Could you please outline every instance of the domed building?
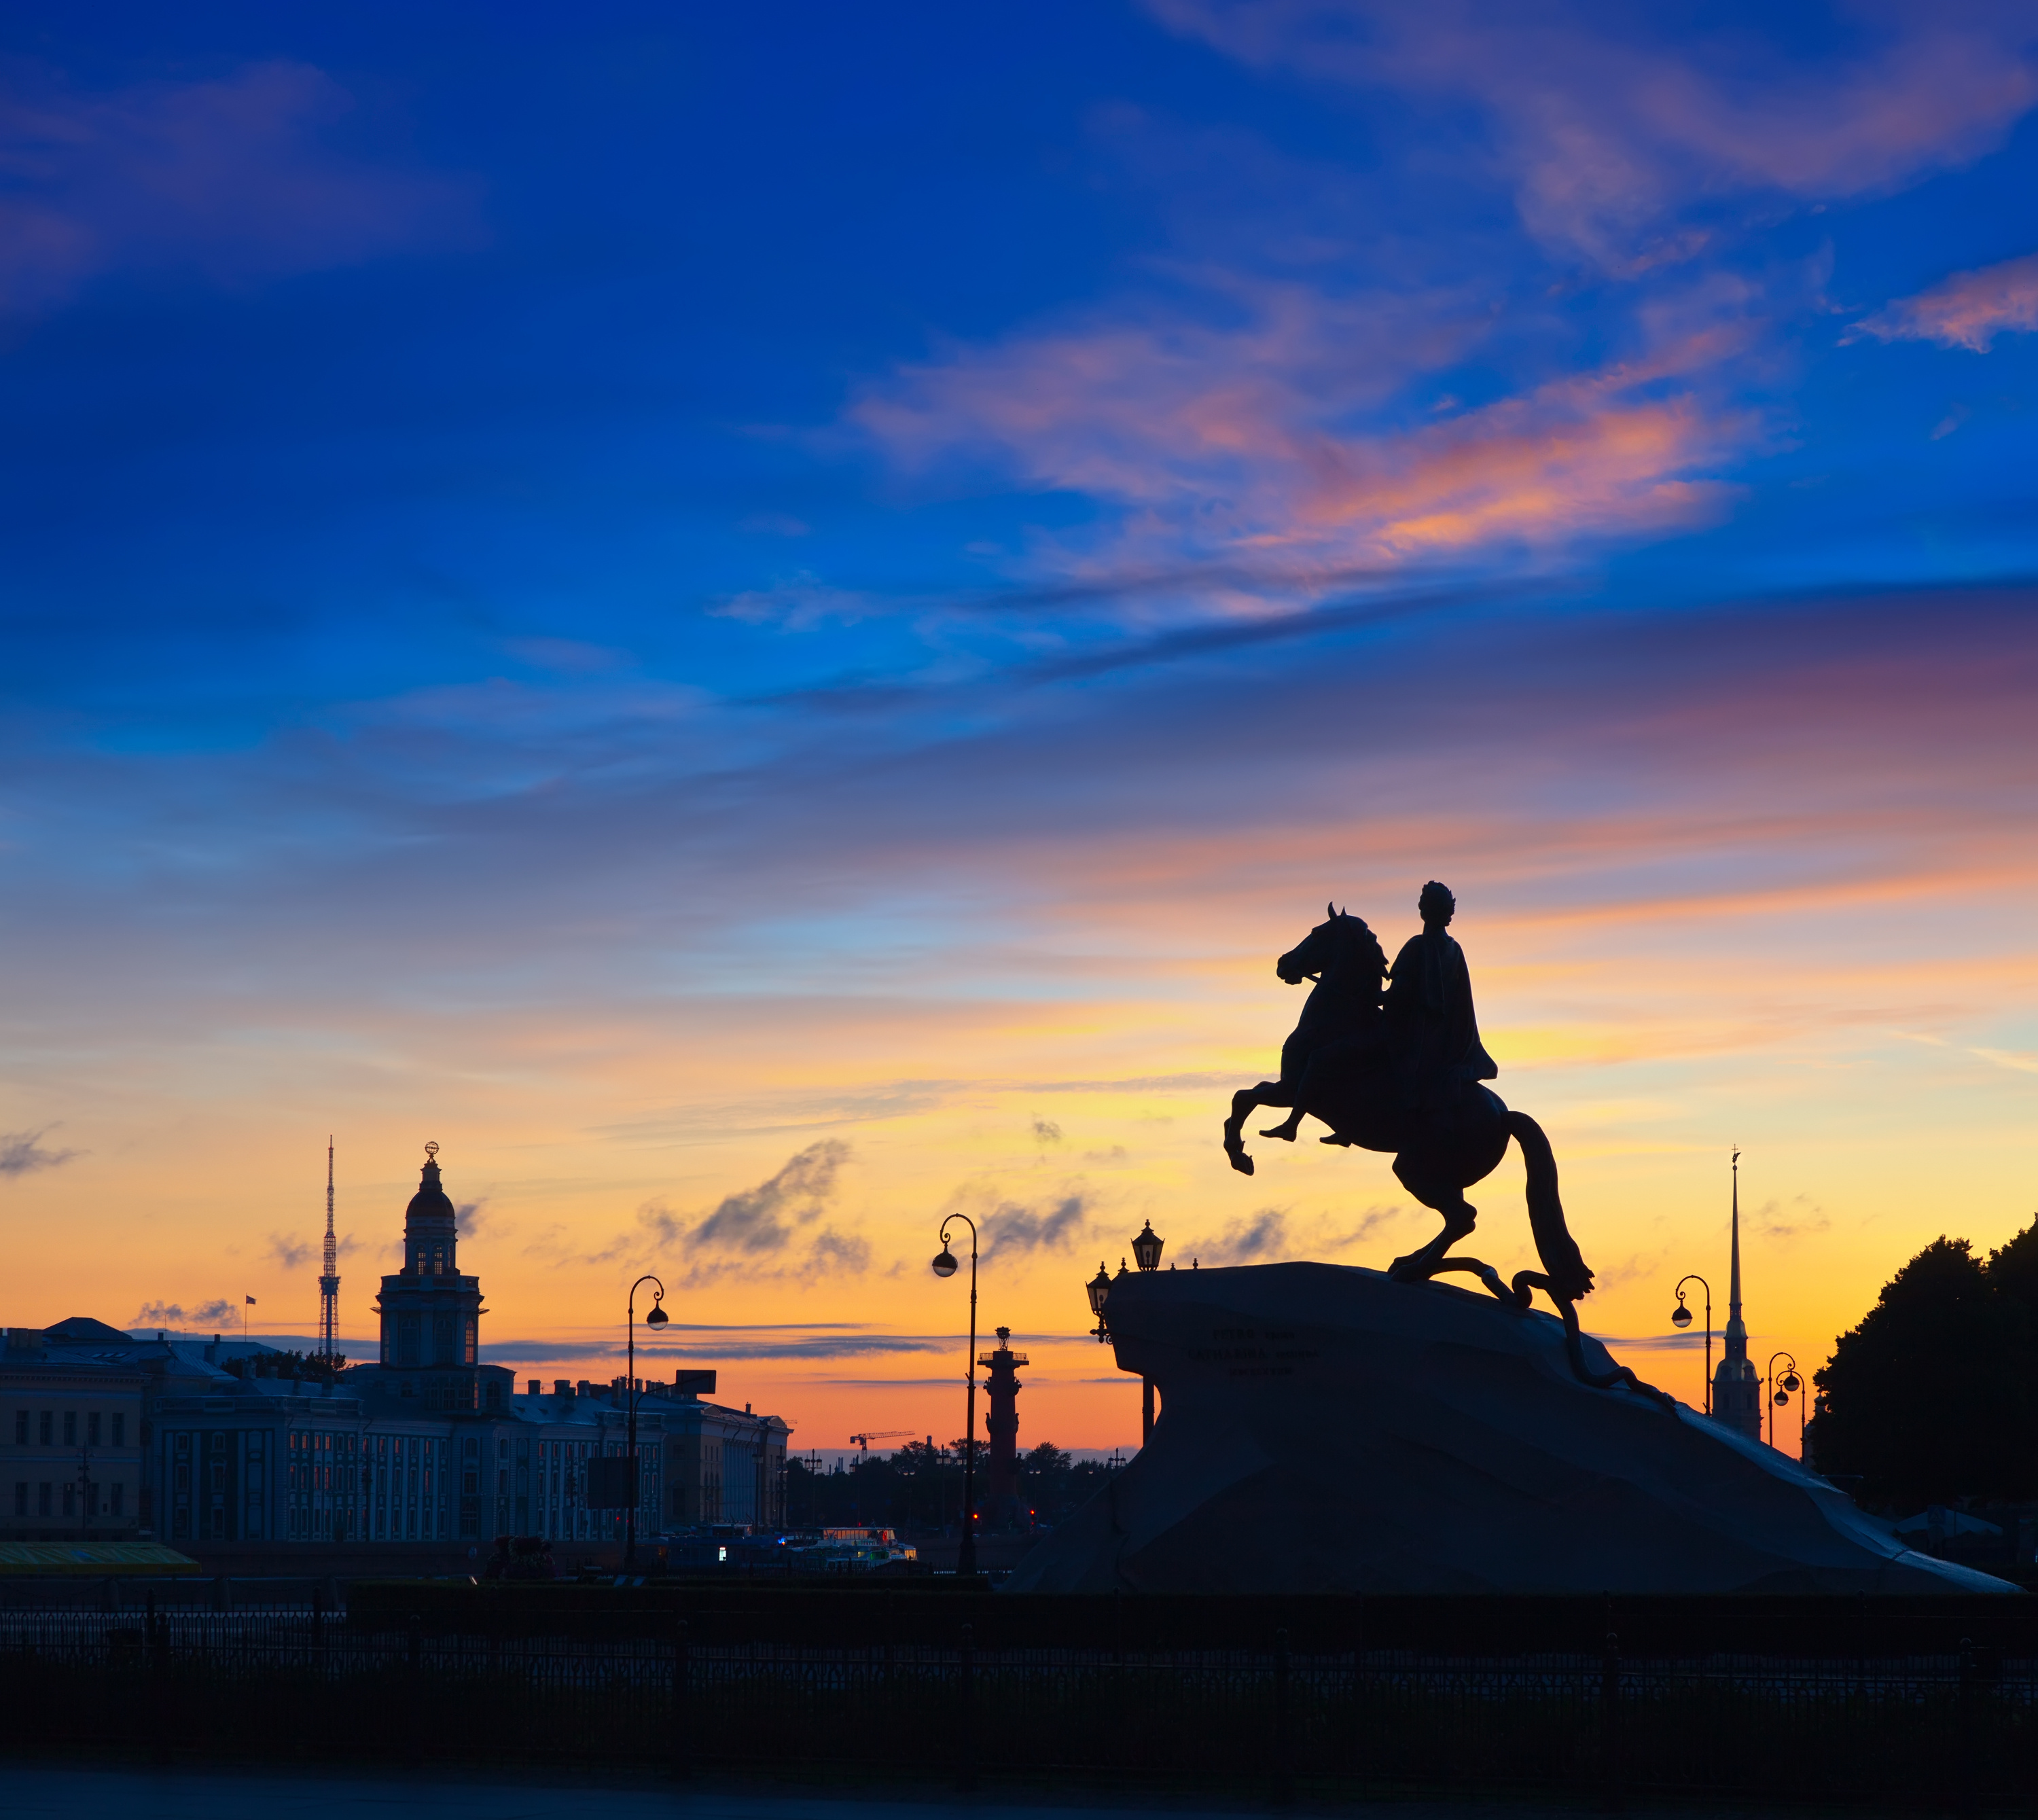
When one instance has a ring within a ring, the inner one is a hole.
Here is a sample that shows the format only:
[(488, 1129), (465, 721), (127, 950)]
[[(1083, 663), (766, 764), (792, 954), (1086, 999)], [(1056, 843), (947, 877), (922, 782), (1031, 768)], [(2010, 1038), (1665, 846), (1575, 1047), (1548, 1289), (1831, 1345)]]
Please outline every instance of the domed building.
[(424, 1409), (434, 1411), (501, 1410), (512, 1390), (513, 1374), (500, 1367), (482, 1367), (479, 1363), (479, 1321), (484, 1310), (478, 1277), (460, 1275), (457, 1262), (457, 1215), (444, 1189), (435, 1144), (428, 1144), (419, 1186), (406, 1209), (402, 1271), (383, 1276), (377, 1303), (381, 1326), (380, 1366), (393, 1377), (398, 1396), (419, 1397)]
[[(212, 1363), (219, 1340), (177, 1382), (147, 1406), (153, 1434), (145, 1473), (158, 1534), (213, 1563), (210, 1571), (270, 1572), (313, 1546), (345, 1571), (468, 1572), (495, 1536), (537, 1536), (562, 1546), (560, 1560), (609, 1560), (624, 1534), (624, 1512), (598, 1500), (589, 1462), (626, 1454), (632, 1388), (620, 1377), (603, 1384), (531, 1379), (521, 1394), (509, 1368), (480, 1363), (479, 1321), (486, 1310), (478, 1277), (460, 1272), (456, 1214), (432, 1144), (405, 1215), (402, 1268), (381, 1279), (378, 1359), (339, 1371), (252, 1344), (230, 1371)], [(635, 1386), (639, 1549), (701, 1524), (770, 1526), (782, 1521), (788, 1425), (776, 1416), (714, 1405), (715, 1371), (682, 1369), (668, 1383), (641, 1378)]]

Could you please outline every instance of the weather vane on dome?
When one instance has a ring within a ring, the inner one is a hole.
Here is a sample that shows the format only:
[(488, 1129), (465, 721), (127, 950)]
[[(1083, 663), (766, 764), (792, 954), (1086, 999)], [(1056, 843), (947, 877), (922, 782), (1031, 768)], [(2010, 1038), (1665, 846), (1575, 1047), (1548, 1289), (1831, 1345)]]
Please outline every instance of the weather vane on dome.
[(424, 1147), (428, 1158), (435, 1159), (440, 1147), (435, 1141), (428, 1141)]

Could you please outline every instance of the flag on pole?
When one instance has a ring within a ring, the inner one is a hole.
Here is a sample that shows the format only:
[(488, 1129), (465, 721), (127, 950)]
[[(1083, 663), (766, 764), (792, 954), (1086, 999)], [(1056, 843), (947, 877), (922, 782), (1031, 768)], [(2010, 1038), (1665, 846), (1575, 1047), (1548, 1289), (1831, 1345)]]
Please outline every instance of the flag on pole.
[(251, 1295), (246, 1295), (244, 1299), (245, 1303), (249, 1306), (256, 1305), (256, 1299)]

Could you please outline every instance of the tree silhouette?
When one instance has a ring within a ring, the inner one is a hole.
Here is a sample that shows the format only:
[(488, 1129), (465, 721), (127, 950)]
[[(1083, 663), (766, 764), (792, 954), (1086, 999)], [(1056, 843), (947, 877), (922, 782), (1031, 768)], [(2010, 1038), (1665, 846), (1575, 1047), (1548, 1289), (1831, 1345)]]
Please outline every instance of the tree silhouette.
[(1904, 1511), (1965, 1499), (2025, 1499), (2038, 1487), (2038, 1457), (2034, 1457), (2034, 1371), (2038, 1371), (2038, 1223), (1981, 1261), (1964, 1238), (1938, 1238), (1897, 1272), (1858, 1325), (1838, 1338), (1831, 1362), (1814, 1374), (1818, 1400), (1812, 1435), (1820, 1471), (1837, 1477), (1858, 1479), (1863, 1503)]

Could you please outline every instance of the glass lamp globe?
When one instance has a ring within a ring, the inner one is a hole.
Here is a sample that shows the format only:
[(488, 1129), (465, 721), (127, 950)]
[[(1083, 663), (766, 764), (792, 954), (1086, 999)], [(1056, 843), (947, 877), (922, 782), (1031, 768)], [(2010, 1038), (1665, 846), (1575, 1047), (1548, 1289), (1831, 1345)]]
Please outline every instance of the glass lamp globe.
[(1800, 1380), (1794, 1372), (1786, 1374), (1781, 1381), (1782, 1389), (1787, 1393), (1795, 1393), (1800, 1387)]
[(1680, 1329), (1687, 1328), (1691, 1324), (1693, 1316), (1688, 1308), (1680, 1302), (1670, 1318), (1672, 1325)]
[(1097, 1276), (1087, 1284), (1087, 1291), (1093, 1313), (1101, 1316), (1110, 1291), (1111, 1280), (1104, 1265), (1100, 1261)]
[(669, 1323), (669, 1318), (661, 1305), (654, 1304), (645, 1318), (645, 1324), (653, 1329), (661, 1328)]
[(1147, 1272), (1157, 1269), (1165, 1241), (1153, 1232), (1150, 1219), (1144, 1223), (1142, 1232), (1131, 1242), (1133, 1253), (1140, 1272)]
[(958, 1261), (945, 1242), (942, 1250), (932, 1261), (931, 1268), (938, 1276), (945, 1279), (955, 1274), (959, 1267)]

